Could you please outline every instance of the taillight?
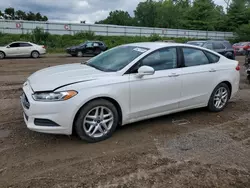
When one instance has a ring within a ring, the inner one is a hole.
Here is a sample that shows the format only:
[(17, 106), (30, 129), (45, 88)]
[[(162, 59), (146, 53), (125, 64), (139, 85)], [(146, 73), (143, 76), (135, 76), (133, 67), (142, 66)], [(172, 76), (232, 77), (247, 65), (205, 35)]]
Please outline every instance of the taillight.
[(46, 49), (45, 48), (47, 47), (43, 45), (42, 48)]
[(240, 67), (239, 62), (235, 69), (238, 71), (240, 71)]

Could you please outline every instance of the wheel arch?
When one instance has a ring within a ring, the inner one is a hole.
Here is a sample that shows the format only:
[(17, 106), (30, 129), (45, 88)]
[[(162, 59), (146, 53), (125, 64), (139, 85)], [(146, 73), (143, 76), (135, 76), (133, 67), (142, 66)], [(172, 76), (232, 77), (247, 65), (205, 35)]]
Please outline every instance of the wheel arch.
[(6, 57), (6, 53), (4, 51), (0, 50), (0, 53), (1, 51), (4, 55), (4, 57)]
[(75, 123), (78, 116), (82, 108), (84, 108), (84, 106), (85, 106), (89, 103), (95, 100), (102, 99), (106, 100), (112, 103), (116, 108), (118, 113), (119, 119), (119, 121), (118, 126), (122, 124), (123, 116), (121, 105), (113, 98), (108, 96), (99, 96), (101, 97), (96, 97), (91, 99), (83, 104), (81, 106), (77, 111), (74, 117), (72, 128), (72, 133), (76, 132), (75, 131)]
[(232, 88), (232, 84), (228, 81), (223, 81), (217, 85), (224, 83), (229, 87), (230, 93), (229, 98), (231, 98)]
[(32, 53), (35, 52), (37, 52), (40, 56), (40, 52), (39, 51), (35, 49), (36, 50), (32, 50), (30, 55), (32, 56)]

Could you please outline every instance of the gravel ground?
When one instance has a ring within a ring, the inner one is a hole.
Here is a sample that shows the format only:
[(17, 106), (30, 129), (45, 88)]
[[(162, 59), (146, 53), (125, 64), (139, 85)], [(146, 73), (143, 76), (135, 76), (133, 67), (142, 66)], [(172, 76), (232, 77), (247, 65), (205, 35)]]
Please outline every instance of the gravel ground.
[[(172, 187), (176, 188), (187, 187), (198, 188), (205, 187), (232, 188), (230, 187), (245, 188), (250, 187), (250, 96), (250, 86), (242, 67), (240, 90), (236, 97), (232, 100), (224, 111), (219, 113), (211, 113), (204, 109), (192, 110), (136, 123), (119, 128), (112, 138), (102, 142), (93, 144), (88, 144), (75, 137), (59, 136), (36, 133), (28, 130), (23, 121), (19, 100), (19, 96), (21, 92), (21, 85), (30, 73), (42, 68), (59, 64), (73, 63), (86, 60), (86, 58), (74, 58), (61, 56), (49, 56), (37, 59), (8, 59), (0, 61), (0, 163), (0, 187), (42, 188), (95, 187), (106, 187), (110, 188), (117, 187)], [(238, 61), (243, 62), (244, 58), (239, 56)]]

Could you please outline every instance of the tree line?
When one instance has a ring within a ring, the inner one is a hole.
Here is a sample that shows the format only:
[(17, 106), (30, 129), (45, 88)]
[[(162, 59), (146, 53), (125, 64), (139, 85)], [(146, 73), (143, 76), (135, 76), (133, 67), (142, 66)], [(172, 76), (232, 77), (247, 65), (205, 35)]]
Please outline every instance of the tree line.
[(157, 27), (165, 28), (186, 29), (200, 30), (221, 31), (236, 31), (240, 26), (245, 24), (249, 24), (250, 18), (250, 0), (223, 0), (227, 3), (229, 3), (225, 11), (222, 6), (215, 4), (213, 0), (193, 0), (191, 3), (191, 0), (163, 0), (157, 1), (151, 0), (147, 0), (144, 2), (140, 2), (134, 11), (134, 16), (131, 16), (127, 11), (119, 10), (111, 11), (106, 19), (96, 22), (96, 24), (104, 24), (127, 25), (134, 26)]
[(38, 12), (36, 13), (31, 12), (27, 12), (20, 10), (15, 10), (14, 8), (10, 7), (8, 8), (7, 8), (2, 12), (0, 9), (0, 18), (4, 19), (15, 20), (22, 20), (39, 21), (48, 21), (48, 17), (46, 16), (40, 15), (42, 14)]

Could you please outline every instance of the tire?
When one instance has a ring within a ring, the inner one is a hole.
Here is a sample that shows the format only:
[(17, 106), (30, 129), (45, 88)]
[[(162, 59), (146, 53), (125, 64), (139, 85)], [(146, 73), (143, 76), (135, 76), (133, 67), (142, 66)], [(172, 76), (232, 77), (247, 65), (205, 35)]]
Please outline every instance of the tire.
[[(118, 124), (119, 120), (118, 112), (115, 106), (110, 102), (106, 100), (102, 99), (98, 99), (90, 102), (83, 106), (77, 116), (74, 127), (77, 135), (81, 138), (80, 139), (84, 140), (90, 143), (93, 143), (105, 140), (112, 136)], [(101, 115), (101, 109), (103, 109), (103, 112), (104, 116)], [(98, 109), (98, 116), (94, 117), (96, 113)], [(93, 134), (94, 132), (95, 130), (95, 134)], [(103, 132), (101, 132), (102, 129)], [(100, 129), (101, 126), (101, 130)]]
[(95, 56), (100, 54), (102, 52), (101, 49), (97, 48), (94, 53)]
[(5, 57), (5, 53), (1, 51), (0, 52), (0, 59), (4, 59)]
[(38, 51), (32, 51), (31, 56), (31, 57), (37, 59), (35, 58), (39, 58), (40, 55)]
[(84, 54), (80, 51), (78, 51), (76, 55), (78, 57), (82, 57), (83, 55)]
[[(213, 112), (219, 112), (223, 110), (227, 105), (231, 93), (229, 88), (227, 84), (223, 83), (220, 83), (213, 91), (210, 97), (208, 104), (208, 109)], [(221, 102), (218, 102), (219, 101)]]

